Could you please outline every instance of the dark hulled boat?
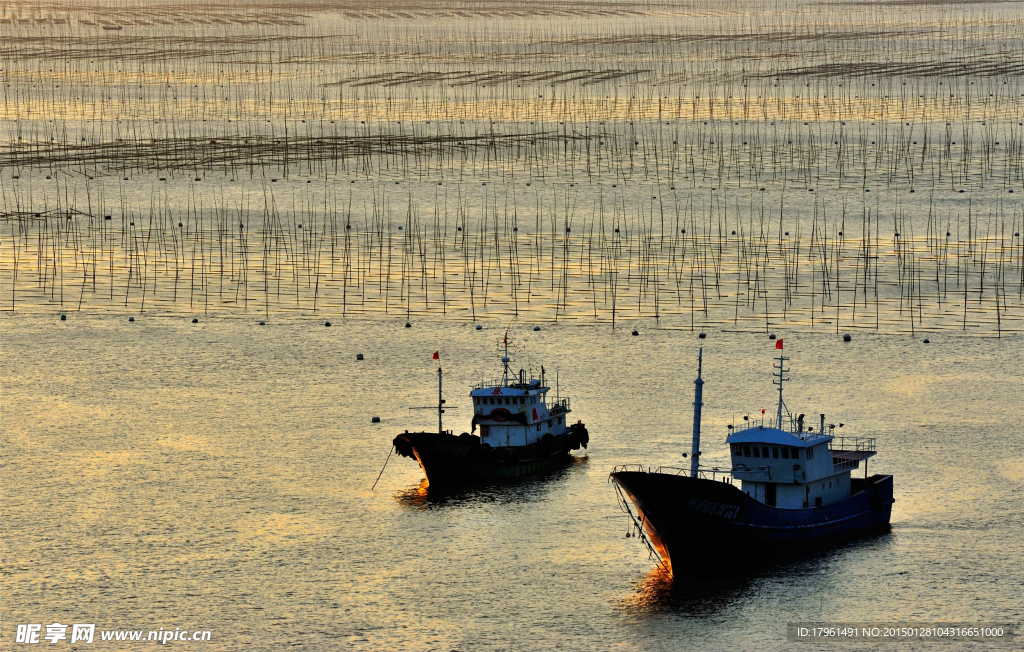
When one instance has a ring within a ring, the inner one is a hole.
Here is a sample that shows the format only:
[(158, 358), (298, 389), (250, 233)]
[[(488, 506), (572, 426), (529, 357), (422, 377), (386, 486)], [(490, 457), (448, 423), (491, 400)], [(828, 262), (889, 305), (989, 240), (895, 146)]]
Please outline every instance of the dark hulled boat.
[[(700, 412), (703, 382), (698, 371), (694, 418), (694, 437), (689, 470), (662, 467), (653, 471), (639, 467), (616, 466), (611, 475), (624, 508), (669, 573), (684, 568), (687, 574), (698, 572), (697, 563), (721, 573), (722, 565), (712, 565), (714, 561), (741, 566), (752, 557), (762, 558), (774, 551), (794, 552), (829, 541), (888, 529), (893, 501), (893, 477), (889, 475), (867, 475), (867, 460), (876, 453), (874, 438), (841, 437), (825, 434), (824, 414), (818, 432), (804, 427), (803, 414), (781, 429), (784, 405), (781, 394), (785, 359), (780, 356), (778, 365), (779, 411), (775, 423), (754, 423), (736, 432), (731, 425), (728, 440), (733, 468), (726, 470), (701, 468), (699, 464)], [(863, 479), (850, 477), (863, 461), (865, 467)]]
[(431, 487), (502, 481), (542, 472), (567, 462), (571, 450), (586, 448), (589, 442), (589, 433), (582, 422), (568, 424), (568, 416), (571, 412), (569, 398), (559, 398), (548, 406), (547, 395), (550, 390), (541, 379), (527, 379), (524, 369), (516, 377), (509, 372), (508, 341), (505, 337), (504, 374), (500, 381), (475, 387), (471, 392), (474, 408), (471, 431), (481, 430), (479, 435), (464, 432), (457, 436), (443, 428), (444, 401), (441, 397), (442, 369), (438, 369), (439, 394), (438, 399), (439, 428), (437, 432), (405, 432), (394, 437), (393, 444), (398, 455), (415, 459), (422, 468)]

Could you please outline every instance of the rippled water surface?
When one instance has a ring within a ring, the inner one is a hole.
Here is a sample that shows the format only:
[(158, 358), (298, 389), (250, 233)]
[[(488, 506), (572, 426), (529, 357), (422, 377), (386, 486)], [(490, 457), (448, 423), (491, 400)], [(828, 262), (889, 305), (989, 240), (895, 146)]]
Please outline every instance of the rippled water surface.
[[(661, 577), (619, 510), (607, 474), (618, 463), (679, 464), (687, 448), (697, 339), (690, 331), (645, 329), (635, 338), (626, 330), (565, 324), (513, 325), (518, 364), (543, 364), (591, 431), (591, 446), (560, 471), (516, 485), (438, 496), (426, 489), (418, 466), (393, 455), (374, 491), (370, 491), (396, 431), (432, 425), (432, 412), (408, 410), (435, 400), (433, 350), (442, 352), (451, 428), (468, 429), (470, 383), (495, 372), (502, 324), (485, 322), (483, 331), (462, 323), (336, 320), (330, 329), (314, 318), (281, 319), (262, 327), (253, 319), (210, 318), (195, 324), (184, 318), (73, 313), (63, 323), (54, 316), (7, 314), (2, 317), (4, 631), (19, 622), (94, 622), (109, 628), (192, 627), (210, 629), (218, 649), (581, 649), (788, 649), (784, 624), (799, 621), (1020, 621), (1024, 447), (1014, 424), (1021, 405), (1020, 338), (933, 337), (929, 346), (911, 337), (860, 335), (845, 345), (835, 335), (780, 333), (794, 362), (787, 402), (801, 412), (823, 411), (853, 433), (879, 438), (872, 472), (894, 473), (896, 494), (891, 533), (840, 545), (743, 576), (691, 582)], [(770, 344), (764, 336), (712, 331), (705, 343), (705, 463), (726, 460), (725, 425), (772, 403)]]
[[(10, 649), (18, 623), (96, 623), (98, 630), (180, 628), (212, 632), (211, 650), (789, 650), (786, 623), (1018, 623), (1024, 610), (1024, 447), (1019, 424), (1024, 397), (1024, 31), (1020, 2), (603, 0), (388, 0), (160, 0), (6, 0), (0, 10), (0, 649)], [(776, 563), (738, 577), (727, 568), (706, 580), (664, 576), (630, 530), (607, 478), (615, 464), (682, 465), (690, 444), (693, 382), (701, 329), (706, 331), (703, 462), (727, 466), (726, 426), (773, 404), (770, 331), (783, 338), (793, 366), (786, 400), (796, 413), (825, 414), (847, 434), (878, 438), (870, 470), (896, 476), (891, 532)], [(544, 369), (590, 430), (591, 446), (550, 475), (507, 486), (436, 495), (412, 460), (389, 455), (392, 438), (404, 429), (434, 428), (436, 396), (434, 350), (444, 366), (449, 428), (469, 431), (471, 384), (498, 373), (498, 343), (509, 323), (516, 368)], [(914, 649), (989, 649), (985, 644), (937, 641)]]

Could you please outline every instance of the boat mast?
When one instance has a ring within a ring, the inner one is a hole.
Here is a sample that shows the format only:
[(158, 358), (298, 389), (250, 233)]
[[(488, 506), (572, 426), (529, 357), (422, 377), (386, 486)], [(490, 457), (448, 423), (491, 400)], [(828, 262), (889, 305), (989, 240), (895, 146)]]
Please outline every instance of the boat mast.
[(702, 346), (699, 351), (698, 368), (698, 378), (694, 381), (695, 387), (694, 416), (693, 425), (691, 456), (691, 477), (696, 477), (698, 472), (700, 451), (700, 434), (703, 381), (701, 377), (702, 367)]
[(773, 380), (773, 384), (778, 384), (779, 399), (778, 401), (776, 427), (782, 429), (782, 414), (784, 406), (783, 397), (783, 381), (788, 379), (784, 377), (784, 373), (788, 373), (790, 369), (784, 369), (784, 362), (790, 359), (786, 357), (781, 353), (777, 359), (779, 364), (776, 366), (777, 372), (773, 374), (778, 380), (777, 382)]
[(443, 434), (444, 432), (442, 423), (443, 407), (444, 401), (442, 397), (442, 369), (439, 364), (438, 371), (438, 414), (439, 426), (438, 433)]
[(506, 331), (503, 339), (504, 349), (504, 355), (501, 360), (503, 362), (504, 370), (504, 375), (503, 382), (505, 387), (508, 387), (509, 381), (509, 365), (510, 359), (508, 353), (508, 346), (507, 331)]

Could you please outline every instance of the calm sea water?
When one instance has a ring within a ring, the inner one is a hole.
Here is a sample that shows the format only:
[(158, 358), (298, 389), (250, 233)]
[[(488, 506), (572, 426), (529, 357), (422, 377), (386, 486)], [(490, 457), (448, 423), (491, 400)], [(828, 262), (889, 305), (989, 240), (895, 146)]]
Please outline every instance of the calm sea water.
[[(607, 474), (618, 463), (680, 464), (687, 449), (698, 340), (693, 332), (642, 326), (639, 338), (620, 328), (545, 323), (513, 325), (517, 366), (544, 366), (591, 432), (591, 445), (562, 470), (540, 479), (443, 497), (429, 492), (415, 463), (392, 456), (375, 490), (370, 491), (397, 431), (434, 425), (433, 412), (408, 410), (436, 400), (433, 350), (441, 353), (451, 429), (469, 430), (469, 384), (498, 371), (496, 347), (505, 325), (423, 321), (343, 320), (331, 315), (288, 317), (257, 326), (257, 318), (220, 316), (193, 323), (181, 316), (70, 313), (64, 323), (53, 314), (0, 315), (3, 553), (1, 647), (11, 646), (17, 623), (95, 622), (98, 629), (205, 628), (213, 633), (212, 649), (494, 650), (793, 649), (784, 632), (788, 621), (1020, 623), (1024, 580), (1024, 443), (1020, 435), (1022, 337), (997, 340), (937, 334), (929, 345), (911, 337), (859, 334), (845, 345), (835, 334), (780, 332), (793, 363), (786, 401), (795, 410), (844, 422), (844, 434), (878, 437), (879, 452), (870, 470), (896, 475), (891, 533), (840, 545), (739, 578), (728, 576), (698, 583), (661, 577), (619, 510)], [(772, 406), (771, 345), (763, 334), (711, 331), (705, 341), (704, 462), (726, 463), (726, 424)], [(991, 649), (988, 645), (936, 642), (930, 649)]]

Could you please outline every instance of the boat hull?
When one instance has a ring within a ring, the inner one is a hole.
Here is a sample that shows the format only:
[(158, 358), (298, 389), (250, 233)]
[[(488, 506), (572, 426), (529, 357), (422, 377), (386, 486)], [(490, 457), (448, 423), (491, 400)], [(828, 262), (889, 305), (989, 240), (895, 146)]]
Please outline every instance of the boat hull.
[(531, 445), (519, 447), (491, 447), (480, 444), (480, 437), (466, 433), (458, 436), (448, 433), (420, 432), (399, 434), (392, 442), (400, 455), (417, 459), (431, 487), (501, 482), (544, 472), (565, 463), (571, 450), (586, 448), (589, 438), (586, 428), (579, 423), (572, 425), (566, 433), (548, 438)]
[(770, 507), (752, 498), (731, 483), (687, 476), (639, 471), (615, 471), (610, 476), (635, 506), (637, 519), (669, 572), (699, 573), (697, 566), (720, 569), (747, 565), (747, 561), (763, 558), (765, 553), (798, 551), (819, 546), (830, 541), (888, 529), (893, 500), (893, 478), (889, 475), (878, 475), (854, 481), (854, 492), (845, 499), (819, 507), (800, 509), (785, 509)]

